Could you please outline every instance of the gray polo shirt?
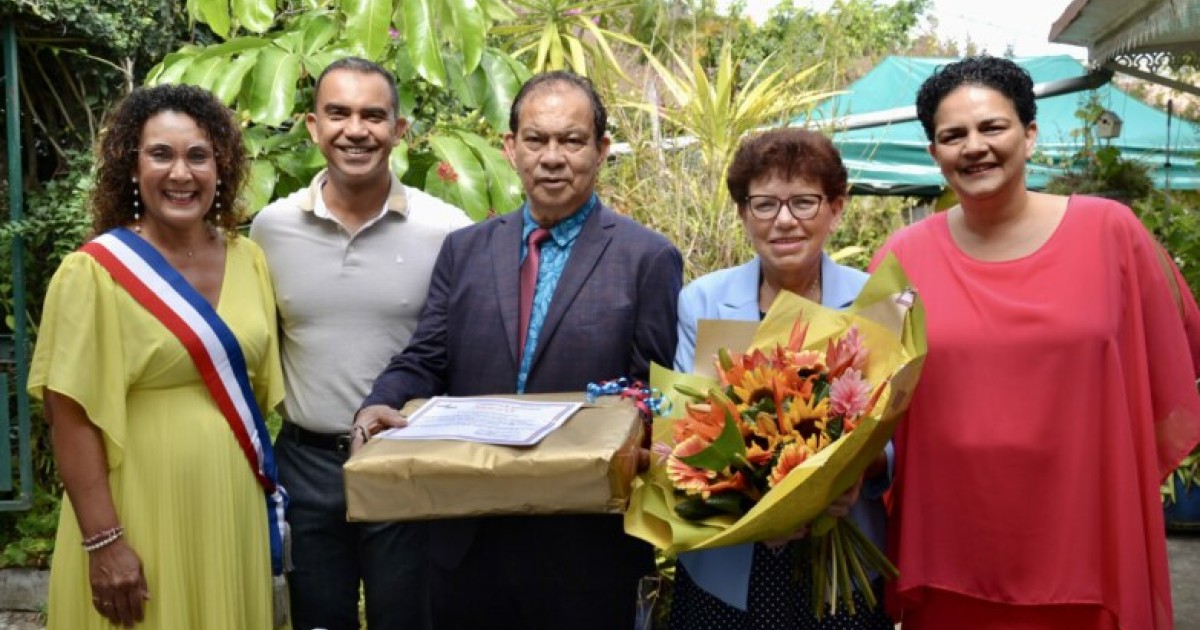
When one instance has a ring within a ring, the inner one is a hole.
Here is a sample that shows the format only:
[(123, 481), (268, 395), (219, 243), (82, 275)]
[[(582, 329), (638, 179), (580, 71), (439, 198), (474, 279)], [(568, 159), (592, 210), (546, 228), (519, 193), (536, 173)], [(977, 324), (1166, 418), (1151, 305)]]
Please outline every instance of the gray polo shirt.
[(432, 269), (444, 238), (455, 229), (472, 223), (460, 209), (418, 190), (404, 186), (393, 176), (391, 191), (384, 208), (355, 234), (349, 233), (328, 210), (320, 193), (327, 176), (322, 170), (309, 187), (272, 203), (255, 217), (249, 234), (266, 255), (278, 304), (282, 359), (286, 388), (283, 416), (311, 432), (334, 433), (348, 431), (354, 414), (392, 355), (401, 351), (410, 340), (425, 300)]

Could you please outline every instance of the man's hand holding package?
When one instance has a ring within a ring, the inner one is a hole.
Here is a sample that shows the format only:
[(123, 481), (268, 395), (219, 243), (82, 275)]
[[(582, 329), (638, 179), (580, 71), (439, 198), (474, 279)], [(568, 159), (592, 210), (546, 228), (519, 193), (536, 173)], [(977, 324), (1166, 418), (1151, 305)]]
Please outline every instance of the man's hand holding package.
[(351, 431), (351, 454), (355, 453), (368, 441), (370, 437), (388, 428), (401, 428), (408, 425), (407, 417), (398, 410), (386, 405), (371, 405), (360, 410), (356, 415)]

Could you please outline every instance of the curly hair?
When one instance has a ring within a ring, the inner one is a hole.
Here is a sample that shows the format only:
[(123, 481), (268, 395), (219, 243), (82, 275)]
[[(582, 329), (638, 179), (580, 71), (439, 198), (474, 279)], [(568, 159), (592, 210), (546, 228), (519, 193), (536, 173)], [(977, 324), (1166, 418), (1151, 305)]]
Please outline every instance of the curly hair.
[(919, 88), (916, 100), (917, 115), (930, 142), (935, 138), (934, 117), (941, 102), (949, 93), (964, 85), (980, 86), (994, 90), (1006, 97), (1012, 103), (1021, 123), (1026, 127), (1036, 119), (1036, 101), (1033, 89), (1033, 82), (1029, 73), (1010, 59), (981, 55), (968, 57), (938, 68)]
[[(94, 234), (100, 234), (132, 222), (135, 184), (133, 178), (137, 171), (138, 149), (145, 123), (157, 114), (168, 111), (188, 115), (204, 131), (213, 145), (219, 181), (213, 206), (204, 217), (233, 238), (243, 217), (239, 194), (247, 173), (247, 156), (242, 142), (241, 131), (232, 111), (205, 89), (189, 85), (160, 85), (136, 89), (127, 96), (108, 117), (97, 146), (97, 172), (95, 186), (90, 199)], [(224, 211), (219, 213), (215, 212), (217, 202)]]
[(848, 173), (837, 149), (829, 138), (818, 132), (797, 128), (782, 128), (768, 131), (746, 138), (739, 146), (727, 171), (726, 183), (731, 196), (740, 210), (744, 209), (751, 181), (772, 175), (785, 180), (801, 178), (817, 182), (827, 197), (833, 199), (846, 196), (848, 188)]

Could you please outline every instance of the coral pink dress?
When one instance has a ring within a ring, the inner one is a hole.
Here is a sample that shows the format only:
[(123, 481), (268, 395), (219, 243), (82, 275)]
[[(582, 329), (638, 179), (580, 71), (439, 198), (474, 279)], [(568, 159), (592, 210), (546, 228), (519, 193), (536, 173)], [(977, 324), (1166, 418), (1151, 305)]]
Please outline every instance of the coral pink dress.
[(1200, 369), (1200, 311), (1172, 264), (1182, 295), (1177, 302), (1155, 243), (1128, 209), (1112, 201), (1074, 196), (1053, 236), (1036, 253), (1008, 262), (984, 262), (968, 257), (954, 244), (943, 212), (893, 235), (880, 253), (895, 252), (926, 306), (929, 353), (909, 414), (897, 431), (890, 552), (901, 573), (889, 600), (906, 630), (957, 628), (1116, 628), (1141, 630), (1173, 628), (1172, 611), (1159, 483), (1200, 439), (1200, 401), (1194, 384)]

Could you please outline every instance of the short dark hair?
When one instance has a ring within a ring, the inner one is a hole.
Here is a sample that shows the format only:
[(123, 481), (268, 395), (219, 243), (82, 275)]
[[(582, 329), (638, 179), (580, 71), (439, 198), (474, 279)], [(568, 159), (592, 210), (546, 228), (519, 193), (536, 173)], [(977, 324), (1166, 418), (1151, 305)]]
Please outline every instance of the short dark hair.
[(376, 74), (384, 78), (389, 89), (392, 103), (393, 115), (400, 117), (398, 89), (393, 74), (379, 64), (357, 57), (346, 57), (337, 60), (328, 65), (320, 74), (315, 83), (313, 99), (315, 108), (323, 80), (333, 72), (342, 70), (368, 74)]
[(935, 138), (934, 117), (941, 102), (950, 92), (964, 85), (979, 86), (995, 90), (1004, 96), (1012, 103), (1022, 125), (1027, 126), (1036, 119), (1036, 100), (1033, 90), (1033, 82), (1029, 73), (1010, 59), (985, 55), (978, 55), (965, 58), (938, 68), (927, 78), (919, 89), (916, 100), (917, 115), (930, 142)]
[(593, 115), (594, 137), (595, 143), (598, 147), (606, 133), (607, 125), (607, 112), (592, 82), (586, 78), (568, 71), (559, 70), (537, 74), (524, 83), (514, 99), (510, 111), (509, 125), (510, 131), (514, 133), (518, 131), (520, 111), (527, 97), (534, 92), (542, 88), (554, 85), (563, 85), (572, 86), (580, 90), (586, 95), (590, 102)]
[(847, 195), (848, 174), (838, 150), (829, 138), (819, 132), (797, 128), (780, 128), (757, 134), (743, 140), (736, 151), (727, 173), (726, 182), (730, 195), (739, 208), (743, 208), (749, 194), (749, 187), (752, 181), (772, 174), (784, 180), (803, 178), (817, 182), (826, 196), (832, 199)]
[[(144, 126), (149, 119), (163, 112), (171, 111), (189, 116), (208, 137), (213, 146), (219, 182), (213, 206), (206, 215), (232, 237), (242, 218), (239, 193), (247, 171), (247, 158), (242, 139), (241, 130), (233, 112), (210, 92), (197, 86), (178, 84), (165, 84), (152, 87), (137, 88), (122, 100), (108, 116), (97, 146), (97, 177), (90, 199), (94, 234), (100, 234), (133, 221), (136, 183), (131, 179), (137, 170), (138, 151)], [(217, 204), (227, 211), (217, 213)]]

